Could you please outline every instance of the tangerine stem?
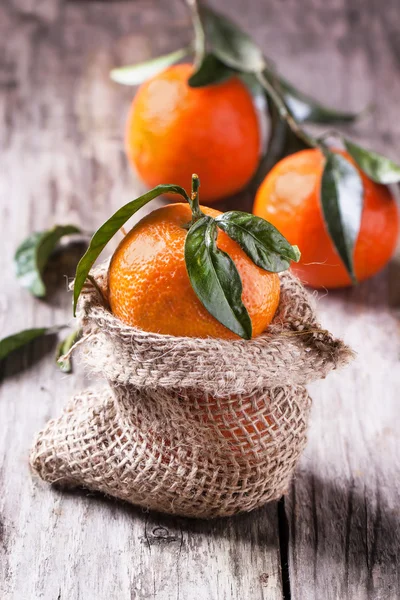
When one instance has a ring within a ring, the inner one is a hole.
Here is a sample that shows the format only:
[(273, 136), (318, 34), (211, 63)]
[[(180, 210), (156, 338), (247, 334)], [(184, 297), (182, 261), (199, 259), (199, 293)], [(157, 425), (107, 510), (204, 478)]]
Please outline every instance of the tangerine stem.
[(192, 187), (190, 199), (190, 203), (193, 217), (192, 222), (194, 222), (203, 216), (203, 214), (200, 209), (199, 202), (199, 194), (200, 180), (197, 174), (192, 174)]

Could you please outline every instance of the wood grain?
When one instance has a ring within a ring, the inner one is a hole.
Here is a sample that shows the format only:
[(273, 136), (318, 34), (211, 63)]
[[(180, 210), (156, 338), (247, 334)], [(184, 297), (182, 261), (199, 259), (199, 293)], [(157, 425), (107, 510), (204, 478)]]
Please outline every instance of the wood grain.
[[(289, 561), (291, 599), (392, 600), (400, 597), (398, 567), (400, 542), (399, 527), (399, 368), (400, 264), (395, 261), (378, 277), (352, 291), (332, 292), (318, 301), (324, 325), (345, 338), (358, 352), (358, 360), (347, 370), (313, 387), (314, 406), (309, 444), (288, 497), (279, 512), (276, 503), (244, 517), (205, 523), (148, 514), (130, 506), (87, 493), (65, 493), (50, 488), (30, 476), (27, 458), (34, 432), (59, 411), (70, 394), (89, 384), (79, 367), (72, 377), (60, 374), (51, 362), (53, 340), (41, 340), (2, 368), (0, 396), (0, 598), (7, 600), (177, 599), (240, 600), (247, 598), (276, 600), (288, 597), (289, 587), (281, 572), (281, 556)], [(180, 1), (95, 2), (51, 0), (3, 0), (0, 6), (0, 193), (2, 234), (0, 309), (1, 336), (25, 327), (64, 322), (70, 318), (70, 299), (60, 272), (72, 275), (73, 267), (65, 262), (47, 274), (50, 291), (48, 302), (35, 301), (17, 286), (11, 262), (15, 246), (29, 233), (57, 223), (79, 222), (88, 231), (142, 189), (127, 166), (122, 147), (123, 124), (133, 90), (112, 84), (107, 75), (112, 66), (141, 60), (173, 49), (190, 39), (189, 19)], [(373, 101), (376, 105), (375, 115), (348, 129), (355, 138), (400, 159), (398, 100), (400, 96), (399, 17), (397, 0), (386, 0), (384, 10), (378, 0), (327, 3), (320, 0), (269, 2), (213, 1), (252, 31), (285, 76), (326, 102), (341, 108), (358, 109)], [(249, 208), (251, 199), (241, 197), (230, 204)]]

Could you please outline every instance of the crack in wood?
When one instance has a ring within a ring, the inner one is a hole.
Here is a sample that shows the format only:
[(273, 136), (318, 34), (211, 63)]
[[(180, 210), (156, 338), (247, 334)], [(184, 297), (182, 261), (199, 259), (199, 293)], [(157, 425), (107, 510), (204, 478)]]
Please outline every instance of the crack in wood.
[[(349, 567), (350, 549), (350, 545), (351, 529), (353, 514), (353, 503), (354, 483), (355, 482), (351, 481), (348, 491), (347, 496), (347, 514), (346, 525), (345, 548), (345, 577), (346, 585), (349, 586), (349, 581), (350, 571)], [(368, 551), (367, 556), (368, 558)]]
[(289, 525), (285, 507), (285, 499), (283, 496), (278, 502), (277, 509), (279, 537), (279, 548), (281, 572), (283, 597), (284, 600), (291, 600), (290, 574), (289, 569)]

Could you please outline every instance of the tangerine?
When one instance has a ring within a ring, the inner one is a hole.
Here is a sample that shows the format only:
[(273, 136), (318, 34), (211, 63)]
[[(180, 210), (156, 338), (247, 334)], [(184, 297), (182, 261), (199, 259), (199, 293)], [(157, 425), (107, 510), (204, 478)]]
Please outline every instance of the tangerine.
[(202, 200), (207, 203), (212, 202), (240, 191), (251, 179), (257, 168), (260, 151), (260, 136), (257, 114), (250, 93), (238, 77), (233, 77), (221, 83), (200, 88), (191, 88), (187, 81), (194, 69), (191, 64), (180, 64), (171, 67), (141, 85), (133, 101), (127, 121), (125, 143), (129, 160), (145, 183), (150, 187), (166, 182), (173, 182), (185, 188), (189, 187), (192, 173), (198, 172), (202, 182)]
[(274, 417), (268, 405), (268, 397), (264, 396), (251, 397), (243, 398), (234, 396), (228, 399), (212, 398), (208, 398), (207, 410), (204, 414), (203, 419), (204, 422), (210, 422), (213, 426), (217, 428), (220, 434), (231, 443), (233, 448), (237, 448), (246, 453), (258, 450), (263, 443), (267, 442), (272, 432), (276, 431), (277, 425)]
[[(136, 224), (120, 243), (111, 260), (108, 276), (108, 291), (110, 307), (114, 315), (127, 324), (147, 331), (178, 336), (238, 339), (237, 335), (230, 331), (210, 314), (197, 297), (191, 285), (185, 264), (184, 247), (188, 224), (193, 217), (189, 204), (176, 203), (155, 210)], [(218, 231), (217, 246), (229, 255), (234, 262), (241, 278), (243, 287), (242, 298), (252, 321), (253, 337), (261, 334), (271, 322), (279, 303), (280, 291), (279, 275), (258, 268), (242, 249), (223, 232)], [(222, 213), (211, 208), (200, 207), (205, 214), (214, 217)]]
[[(253, 209), (254, 214), (269, 221), (278, 228), (291, 244), (298, 245), (301, 251), (301, 260), (291, 267), (303, 282), (315, 288), (336, 288), (351, 285), (351, 280), (335, 248), (325, 225), (320, 203), (320, 190), (325, 158), (319, 149), (298, 151), (277, 163), (264, 180), (257, 192)], [(370, 277), (383, 268), (390, 259), (395, 249), (399, 228), (399, 216), (395, 200), (390, 191), (386, 186), (375, 183), (362, 172), (346, 152), (334, 150), (339, 152), (357, 168), (362, 180), (364, 191), (364, 204), (360, 230), (354, 250), (354, 266), (357, 279), (361, 281)]]

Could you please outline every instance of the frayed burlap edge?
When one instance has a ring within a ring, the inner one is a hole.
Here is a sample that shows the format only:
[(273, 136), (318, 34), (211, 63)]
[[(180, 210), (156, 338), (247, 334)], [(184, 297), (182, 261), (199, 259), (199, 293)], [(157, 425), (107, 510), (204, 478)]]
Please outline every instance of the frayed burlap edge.
[[(84, 288), (78, 314), (85, 335), (90, 336), (90, 342), (83, 348), (83, 358), (90, 370), (115, 383), (143, 388), (197, 388), (214, 395), (223, 395), (249, 393), (255, 389), (286, 385), (304, 385), (324, 377), (332, 370), (346, 365), (355, 355), (342, 340), (334, 338), (328, 331), (322, 329), (316, 319), (313, 299), (306, 291), (297, 278), (288, 272), (281, 274), (281, 297), (278, 310), (272, 323), (265, 333), (249, 341), (177, 337), (147, 332), (125, 325), (108, 310), (97, 289), (90, 283)], [(106, 269), (103, 265), (94, 274), (101, 287), (105, 288)], [(124, 357), (118, 361), (113, 360), (114, 356)]]

